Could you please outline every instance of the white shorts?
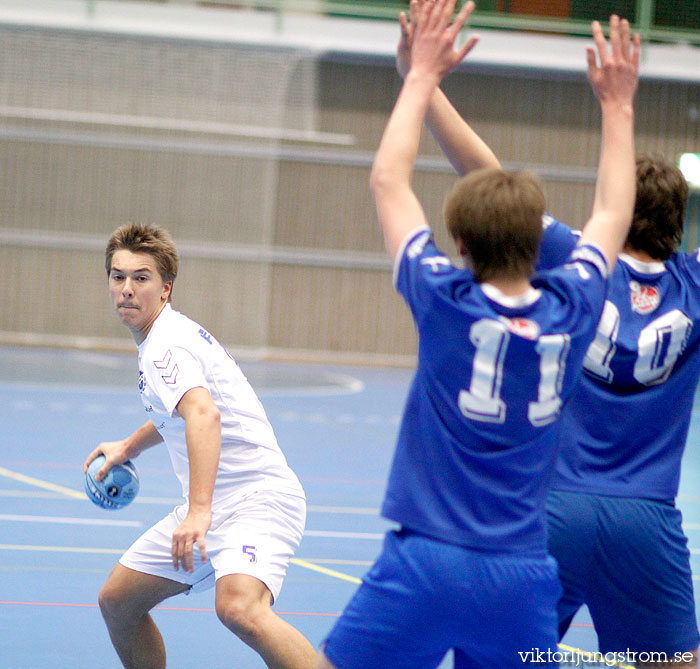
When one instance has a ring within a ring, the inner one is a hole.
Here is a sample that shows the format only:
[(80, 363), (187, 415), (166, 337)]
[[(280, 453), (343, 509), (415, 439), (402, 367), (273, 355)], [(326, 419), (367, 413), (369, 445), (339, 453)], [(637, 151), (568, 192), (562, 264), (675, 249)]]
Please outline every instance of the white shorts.
[(205, 537), (208, 561), (203, 564), (196, 543), (194, 549), (194, 573), (174, 569), (172, 563), (172, 534), (186, 516), (188, 507), (185, 503), (177, 508), (138, 538), (119, 560), (121, 564), (136, 571), (168, 579), (191, 586), (188, 592), (198, 592), (213, 587), (220, 577), (233, 574), (245, 574), (255, 577), (266, 585), (275, 601), (279, 594), (289, 561), (301, 542), (305, 526), (306, 504), (303, 497), (275, 491), (260, 491), (232, 501), (229, 506), (221, 505), (214, 509), (211, 526)]

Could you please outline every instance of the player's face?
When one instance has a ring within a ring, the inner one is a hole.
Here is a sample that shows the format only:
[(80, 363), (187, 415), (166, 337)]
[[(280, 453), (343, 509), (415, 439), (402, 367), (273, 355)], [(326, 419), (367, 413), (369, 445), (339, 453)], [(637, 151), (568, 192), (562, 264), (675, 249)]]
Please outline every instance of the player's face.
[(151, 255), (122, 249), (114, 252), (108, 282), (112, 305), (122, 323), (130, 329), (137, 343), (140, 344), (146, 337), (153, 323), (166, 304), (172, 288), (172, 281), (164, 282), (158, 271), (156, 263)]

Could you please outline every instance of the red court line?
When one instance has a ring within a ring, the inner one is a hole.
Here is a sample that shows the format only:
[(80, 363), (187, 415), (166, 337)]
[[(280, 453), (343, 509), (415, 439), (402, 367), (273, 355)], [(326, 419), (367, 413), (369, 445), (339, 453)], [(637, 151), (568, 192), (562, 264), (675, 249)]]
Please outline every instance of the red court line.
[[(0, 601), (0, 605), (36, 606), (57, 607), (97, 608), (98, 604), (78, 603), (46, 602), (10, 601)], [(284, 611), (274, 611), (279, 615), (305, 616), (324, 617), (339, 617), (340, 613), (306, 612)], [(181, 607), (175, 607), (157, 606), (155, 610), (183, 611), (202, 612), (215, 612), (215, 609), (211, 608)]]

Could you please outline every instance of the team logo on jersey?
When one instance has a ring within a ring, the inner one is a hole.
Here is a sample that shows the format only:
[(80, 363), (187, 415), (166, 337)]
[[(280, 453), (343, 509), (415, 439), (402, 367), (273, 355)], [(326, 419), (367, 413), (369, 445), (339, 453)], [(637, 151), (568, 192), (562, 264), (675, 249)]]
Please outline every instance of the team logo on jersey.
[(168, 350), (162, 360), (153, 362), (156, 368), (162, 372), (161, 377), (166, 384), (170, 385), (174, 385), (177, 381), (179, 370), (178, 365), (174, 362), (172, 354), (170, 350)]
[(504, 321), (509, 330), (514, 334), (527, 339), (536, 340), (540, 333), (540, 329), (538, 324), (531, 320), (523, 318), (503, 318)]
[(631, 281), (629, 285), (630, 286), (631, 306), (633, 311), (640, 314), (648, 314), (654, 311), (660, 305), (660, 293), (654, 286), (641, 284), (635, 281)]

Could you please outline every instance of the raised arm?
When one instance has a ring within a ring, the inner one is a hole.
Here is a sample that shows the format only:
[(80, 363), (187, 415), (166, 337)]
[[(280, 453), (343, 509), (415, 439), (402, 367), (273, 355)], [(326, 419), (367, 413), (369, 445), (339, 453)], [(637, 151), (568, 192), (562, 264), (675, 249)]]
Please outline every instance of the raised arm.
[(637, 89), (640, 47), (640, 40), (638, 34), (631, 38), (629, 23), (613, 15), (610, 20), (610, 50), (606, 44), (602, 29), (598, 22), (593, 22), (593, 36), (595, 47), (587, 50), (589, 81), (600, 103), (602, 116), (602, 129), (601, 148), (593, 209), (591, 216), (583, 229), (580, 243), (593, 243), (601, 249), (606, 257), (609, 267), (613, 267), (626, 238), (633, 215), (636, 187), (634, 143), (634, 97)]
[(459, 51), (453, 48), (458, 34), (474, 7), (473, 1), (466, 3), (454, 21), (450, 23), (456, 0), (437, 0), (422, 3), (417, 9), (414, 21), (411, 65), (377, 151), (371, 173), (370, 186), (375, 200), (379, 221), (384, 233), (386, 248), (393, 260), (406, 236), (413, 230), (427, 224), (423, 210), (411, 186), (411, 178), (420, 140), (421, 128), (430, 100), (442, 77), (459, 63), (474, 46), (476, 39), (470, 39)]
[[(427, 127), (458, 174), (464, 176), (473, 170), (485, 167), (501, 167), (500, 163), (491, 149), (460, 115), (440, 88), (436, 88), (430, 101), (425, 120)], [(397, 51), (396, 69), (404, 80), (410, 68), (412, 43), (416, 17), (420, 6), (429, 0), (411, 0), (410, 9), (411, 20), (402, 12), (399, 17), (401, 35)], [(479, 38), (474, 37), (473, 41), (474, 45)]]

